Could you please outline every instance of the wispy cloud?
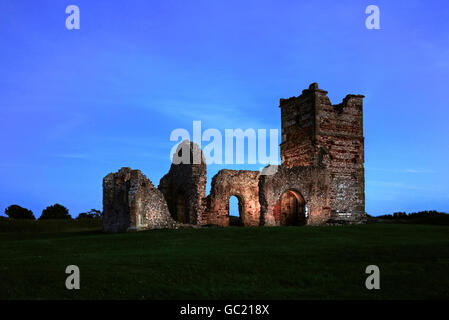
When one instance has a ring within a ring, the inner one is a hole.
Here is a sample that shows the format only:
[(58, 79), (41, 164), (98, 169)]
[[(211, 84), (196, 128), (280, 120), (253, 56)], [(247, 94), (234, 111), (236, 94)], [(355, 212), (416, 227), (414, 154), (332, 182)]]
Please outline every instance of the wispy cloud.
[(90, 155), (86, 154), (54, 154), (53, 157), (69, 159), (89, 159), (90, 157)]
[(7, 167), (5, 168), (12, 167), (19, 167), (30, 166), (29, 164), (15, 163), (0, 163), (0, 167)]
[(392, 169), (376, 168), (366, 167), (365, 169), (368, 171), (386, 172), (393, 173), (402, 173), (421, 174), (435, 174), (438, 172), (437, 171), (429, 169)]
[(448, 60), (449, 52), (449, 48), (445, 47), (440, 44), (437, 44), (433, 42), (427, 40), (418, 42), (418, 46), (422, 51), (429, 58), (428, 61), (431, 61), (430, 67), (438, 69), (445, 68), (449, 68), (449, 58)]
[(405, 172), (408, 173), (426, 174), (431, 174), (438, 173), (434, 170), (426, 169), (422, 170), (416, 169), (406, 169)]
[(426, 188), (413, 185), (401, 182), (381, 181), (369, 180), (368, 179), (366, 183), (368, 187), (369, 186), (373, 186), (386, 187), (401, 189), (416, 190), (425, 190)]
[(215, 104), (200, 102), (188, 102), (179, 100), (163, 100), (158, 105), (157, 111), (162, 112), (172, 117), (183, 120), (184, 119), (199, 120), (206, 124), (208, 127), (221, 128), (256, 128), (268, 128), (268, 123), (258, 120), (263, 117), (252, 117), (247, 106), (228, 104), (224, 103), (219, 105)]
[(75, 113), (70, 115), (69, 115), (62, 121), (54, 126), (49, 128), (48, 135), (48, 139), (60, 139), (66, 136), (76, 130), (81, 126), (87, 122), (87, 118), (84, 114)]

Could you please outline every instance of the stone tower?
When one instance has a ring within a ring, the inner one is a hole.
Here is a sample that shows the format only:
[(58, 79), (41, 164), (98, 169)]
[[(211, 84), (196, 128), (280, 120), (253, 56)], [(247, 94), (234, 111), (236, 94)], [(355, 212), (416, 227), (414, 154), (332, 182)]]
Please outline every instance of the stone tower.
[(328, 92), (318, 88), (318, 83), (312, 83), (300, 96), (280, 100), (282, 133), (281, 154), (282, 166), (289, 168), (301, 166), (319, 166), (327, 168), (331, 177), (330, 196), (331, 219), (339, 220), (358, 221), (363, 219), (365, 215), (364, 174), (363, 102), (364, 95), (347, 95), (340, 104), (332, 105), (327, 95)]

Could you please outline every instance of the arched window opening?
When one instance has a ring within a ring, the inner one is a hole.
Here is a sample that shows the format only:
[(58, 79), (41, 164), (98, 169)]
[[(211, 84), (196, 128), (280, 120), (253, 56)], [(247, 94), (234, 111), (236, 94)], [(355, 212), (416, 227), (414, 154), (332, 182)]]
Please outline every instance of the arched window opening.
[(241, 200), (236, 196), (235, 197), (234, 195), (230, 197), (229, 202), (229, 225), (232, 226), (243, 226), (243, 204)]

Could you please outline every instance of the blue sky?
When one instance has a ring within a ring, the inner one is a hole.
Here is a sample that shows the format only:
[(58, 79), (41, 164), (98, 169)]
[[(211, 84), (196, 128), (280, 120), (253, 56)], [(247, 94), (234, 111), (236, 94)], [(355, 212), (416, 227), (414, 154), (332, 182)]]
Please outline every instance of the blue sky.
[[(140, 169), (157, 185), (170, 166), (169, 153), (174, 143), (168, 139), (175, 128), (192, 129), (192, 121), (201, 119), (203, 129), (212, 128), (280, 128), (279, 99), (297, 95), (313, 81), (328, 91), (332, 103), (339, 103), (347, 93), (364, 94), (364, 115), (366, 190), (366, 212), (375, 215), (394, 212), (433, 209), (449, 211), (448, 127), (449, 35), (449, 4), (445, 1), (232, 1), (177, 1), (97, 0), (49, 1), (2, 0), (0, 4), (0, 151), (0, 211), (12, 204), (18, 204), (33, 210), (37, 217), (46, 206), (56, 203), (65, 205), (73, 216), (90, 209), (102, 207), (102, 177), (124, 166)], [(81, 29), (69, 31), (65, 27), (65, 7), (71, 4), (79, 5), (81, 15)], [(365, 29), (365, 7), (375, 3), (380, 9), (380, 30)], [(250, 167), (239, 165), (213, 165), (208, 167), (208, 190), (212, 176), (222, 168), (238, 169)]]

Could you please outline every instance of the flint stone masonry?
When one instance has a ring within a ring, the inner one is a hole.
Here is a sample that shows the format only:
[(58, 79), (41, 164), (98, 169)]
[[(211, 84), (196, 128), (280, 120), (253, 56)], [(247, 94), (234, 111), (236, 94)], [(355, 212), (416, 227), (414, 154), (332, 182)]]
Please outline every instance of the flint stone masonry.
[(259, 184), (259, 178), (260, 174), (258, 171), (238, 170), (221, 170), (212, 178), (211, 192), (208, 201), (208, 224), (223, 226), (229, 226), (229, 200), (231, 196), (237, 196), (239, 203), (239, 213), (243, 226), (258, 226), (260, 223)]
[(186, 140), (180, 143), (173, 157), (173, 162), (168, 173), (161, 179), (158, 187), (166, 199), (171, 216), (177, 221), (188, 224), (204, 224), (208, 217), (203, 217), (205, 209), (204, 204), (207, 178), (206, 173), (206, 164), (204, 156), (200, 148), (197, 144)]
[(260, 221), (262, 225), (269, 226), (277, 226), (282, 225), (275, 216), (276, 207), (280, 205), (281, 196), (286, 192), (290, 191), (298, 197), (308, 216), (305, 223), (314, 225), (326, 223), (330, 216), (330, 199), (329, 194), (330, 176), (325, 168), (314, 166), (285, 168), (280, 165), (277, 171), (274, 175), (261, 175), (259, 181), (259, 199), (261, 207)]
[(148, 229), (169, 228), (174, 228), (176, 225), (175, 221), (170, 216), (166, 202), (161, 192), (155, 188), (151, 181), (147, 178), (138, 170), (133, 170), (130, 168), (122, 168), (116, 173), (111, 173), (103, 179), (103, 228), (105, 232), (116, 232), (135, 231)]
[(317, 83), (312, 83), (300, 96), (280, 100), (282, 137), (281, 150), (282, 166), (267, 166), (263, 172), (242, 170), (221, 170), (213, 177), (210, 194), (206, 197), (206, 162), (199, 146), (187, 140), (180, 143), (173, 157), (169, 172), (161, 179), (157, 190), (140, 171), (123, 168), (117, 173), (106, 176), (103, 182), (104, 230), (112, 232), (158, 228), (172, 228), (187, 224), (229, 226), (229, 198), (235, 195), (239, 200), (239, 213), (244, 226), (316, 225), (365, 222), (364, 153), (363, 120), (363, 95), (347, 95), (340, 104), (332, 105), (325, 91), (319, 88)]
[(360, 222), (365, 219), (364, 168), (363, 106), (363, 95), (347, 95), (340, 104), (332, 105), (327, 95), (327, 91), (318, 88), (318, 84), (314, 83), (299, 96), (280, 100), (282, 127), (282, 133), (281, 154), (282, 166), (289, 168), (300, 166), (319, 166), (326, 167), (331, 177), (330, 186), (330, 201), (331, 213), (330, 220), (340, 220), (344, 216), (339, 213), (346, 213), (344, 221)]

